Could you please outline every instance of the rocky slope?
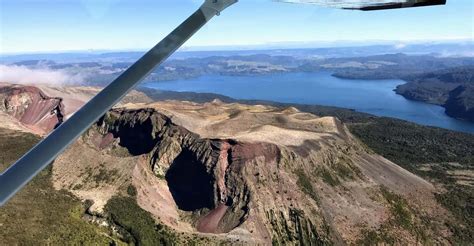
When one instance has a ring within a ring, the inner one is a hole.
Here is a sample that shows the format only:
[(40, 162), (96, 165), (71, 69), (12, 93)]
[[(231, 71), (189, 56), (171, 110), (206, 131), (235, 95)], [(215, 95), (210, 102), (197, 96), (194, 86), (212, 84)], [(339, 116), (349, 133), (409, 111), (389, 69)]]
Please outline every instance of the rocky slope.
[(214, 243), (225, 242), (247, 244), (337, 244), (357, 244), (383, 241), (394, 244), (438, 243), (446, 245), (449, 235), (444, 224), (450, 214), (433, 199), (435, 188), (428, 182), (375, 154), (356, 139), (338, 119), (331, 117), (319, 117), (290, 108), (284, 109), (259, 105), (226, 104), (219, 101), (201, 104), (188, 102), (169, 101), (157, 103), (127, 103), (110, 111), (53, 163), (52, 177), (54, 188), (67, 190), (90, 205), (88, 214), (101, 217), (109, 216), (108, 205), (114, 197), (133, 196), (139, 206), (150, 213), (157, 223), (163, 224), (182, 235), (197, 235), (211, 238)]
[(49, 97), (36, 87), (30, 86), (8, 86), (4, 87), (0, 87), (0, 110), (9, 115), (17, 119), (22, 124), (30, 126), (39, 132), (48, 132), (63, 121), (64, 117), (64, 113), (62, 101), (62, 98), (56, 97)]
[[(62, 87), (43, 85), (38, 86), (26, 85), (18, 85), (6, 83), (0, 83), (0, 120), (6, 124), (9, 124), (18, 130), (31, 131), (39, 135), (43, 135), (49, 132), (76, 111), (101, 89), (94, 87)], [(151, 100), (145, 95), (137, 91), (133, 91), (123, 99), (121, 103), (125, 103), (130, 101), (139, 102), (150, 102)], [(16, 121), (9, 120), (10, 116), (18, 120)]]
[[(82, 199), (95, 201), (90, 210), (100, 213), (108, 200), (131, 184), (137, 189), (137, 203), (155, 218), (176, 230), (188, 233), (215, 233), (218, 239), (262, 244), (326, 243), (354, 243), (363, 239), (368, 231), (378, 231), (398, 242), (415, 243), (422, 234), (431, 240), (444, 242), (441, 234), (424, 227), (415, 211), (423, 206), (423, 216), (447, 213), (434, 202), (432, 185), (379, 156), (372, 154), (357, 142), (336, 118), (321, 118), (289, 108), (284, 110), (263, 106), (249, 106), (216, 102), (204, 104), (177, 102), (167, 102), (158, 104), (135, 104), (111, 111), (71, 148), (56, 161), (53, 174), (56, 188), (67, 188)], [(404, 223), (398, 224), (398, 216), (403, 217)], [(393, 201), (388, 196), (398, 197), (397, 204)], [(400, 211), (395, 211), (392, 206), (399, 206)]]

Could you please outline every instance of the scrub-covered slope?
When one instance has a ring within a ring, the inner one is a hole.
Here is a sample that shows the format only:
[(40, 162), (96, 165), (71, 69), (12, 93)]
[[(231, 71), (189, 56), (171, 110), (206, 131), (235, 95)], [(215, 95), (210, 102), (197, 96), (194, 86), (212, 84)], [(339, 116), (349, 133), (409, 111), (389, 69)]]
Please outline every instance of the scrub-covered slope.
[[(105, 115), (55, 161), (46, 181), (57, 191), (45, 189), (44, 193), (58, 192), (82, 201), (86, 210), (76, 209), (73, 223), (86, 223), (90, 235), (109, 235), (109, 241), (154, 245), (168, 242), (212, 244), (216, 243), (257, 244), (371, 244), (381, 242), (406, 244), (425, 243), (448, 244), (451, 234), (445, 226), (451, 214), (436, 202), (433, 185), (382, 157), (375, 154), (351, 134), (343, 123), (333, 117), (319, 117), (290, 107), (282, 108), (260, 105), (229, 104), (216, 101), (201, 104), (189, 102), (173, 101), (150, 103), (150, 99), (135, 95)], [(33, 125), (22, 124), (16, 116), (3, 108), (8, 120), (15, 121), (26, 131), (31, 130)], [(16, 204), (16, 209), (28, 209), (45, 211), (40, 208)], [(42, 91), (60, 92), (64, 95), (64, 89), (43, 88)], [(15, 242), (13, 233), (4, 236), (9, 242)], [(19, 104), (18, 108), (28, 112), (30, 106)], [(62, 108), (72, 108), (65, 98)], [(6, 207), (8, 214), (19, 214), (12, 212), (13, 207)], [(89, 238), (89, 243), (104, 238)], [(47, 235), (42, 243), (51, 240)], [(65, 214), (62, 218), (69, 218), (65, 207)]]
[[(352, 137), (343, 124), (333, 117), (319, 117), (290, 108), (282, 109), (258, 105), (225, 104), (218, 101), (202, 104), (171, 101), (149, 104), (128, 104), (123, 108), (112, 110), (56, 161), (53, 171), (55, 187), (69, 190), (81, 199), (94, 201), (90, 211), (107, 214), (107, 202), (132, 185), (136, 191), (137, 203), (157, 220), (175, 230), (193, 234), (206, 233), (218, 234), (215, 240), (228, 240), (249, 243), (277, 243), (284, 244), (302, 242), (343, 244), (361, 242), (378, 236), (389, 242), (413, 243), (417, 241), (444, 242), (442, 231), (443, 215), (448, 213), (435, 202), (431, 184), (368, 150)], [(425, 225), (428, 218), (434, 226)]]

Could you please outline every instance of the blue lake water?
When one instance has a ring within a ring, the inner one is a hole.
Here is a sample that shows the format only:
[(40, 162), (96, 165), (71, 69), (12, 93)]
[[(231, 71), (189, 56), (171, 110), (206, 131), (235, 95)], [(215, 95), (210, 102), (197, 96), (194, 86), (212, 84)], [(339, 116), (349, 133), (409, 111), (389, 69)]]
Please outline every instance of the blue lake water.
[(220, 94), (239, 99), (257, 99), (281, 102), (323, 105), (354, 109), (357, 111), (364, 112), (379, 116), (385, 116), (402, 119), (424, 125), (435, 126), (458, 131), (474, 133), (474, 124), (449, 117), (444, 112), (444, 107), (408, 100), (393, 91), (397, 85), (405, 83), (401, 80), (350, 80), (333, 77), (330, 72), (315, 72), (313, 73), (290, 73), (254, 76), (226, 76), (214, 75), (204, 76), (192, 79), (160, 82), (144, 83), (144, 87), (183, 92), (203, 92)]

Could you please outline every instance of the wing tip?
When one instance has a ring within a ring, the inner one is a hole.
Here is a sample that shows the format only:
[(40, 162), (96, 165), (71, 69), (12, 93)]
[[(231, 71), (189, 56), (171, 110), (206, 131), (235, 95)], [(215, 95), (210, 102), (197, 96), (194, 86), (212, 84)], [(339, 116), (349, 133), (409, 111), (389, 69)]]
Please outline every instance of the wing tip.
[(440, 5), (446, 5), (447, 0), (423, 0), (421, 1), (416, 1), (407, 5), (406, 3), (393, 3), (376, 5), (370, 6), (366, 6), (358, 8), (345, 8), (343, 9), (355, 10), (368, 11), (381, 10), (394, 9), (401, 8), (418, 7), (422, 7)]

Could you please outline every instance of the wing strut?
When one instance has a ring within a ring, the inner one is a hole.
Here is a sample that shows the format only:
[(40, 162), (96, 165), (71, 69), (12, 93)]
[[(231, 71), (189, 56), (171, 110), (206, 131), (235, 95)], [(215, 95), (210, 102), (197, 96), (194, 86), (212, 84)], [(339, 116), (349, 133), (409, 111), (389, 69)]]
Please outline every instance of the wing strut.
[(237, 2), (239, 0), (205, 0), (203, 5), (187, 19), (115, 80), (101, 91), (93, 98), (73, 115), (28, 152), (20, 159), (0, 175), (0, 206), (2, 206), (17, 192), (23, 187), (41, 171), (49, 165), (61, 153), (93, 124), (117, 103), (158, 65), (164, 61), (191, 37), (213, 17), (217, 15), (226, 8)]

